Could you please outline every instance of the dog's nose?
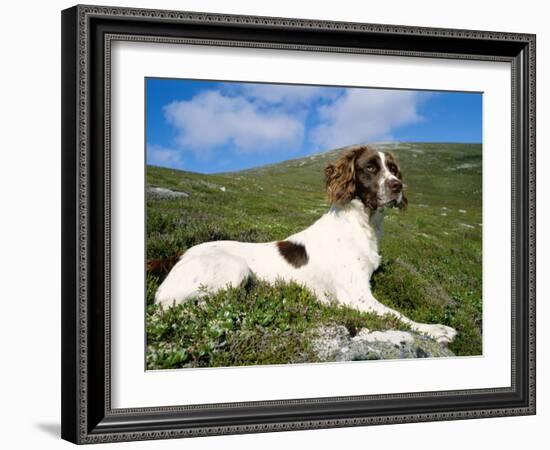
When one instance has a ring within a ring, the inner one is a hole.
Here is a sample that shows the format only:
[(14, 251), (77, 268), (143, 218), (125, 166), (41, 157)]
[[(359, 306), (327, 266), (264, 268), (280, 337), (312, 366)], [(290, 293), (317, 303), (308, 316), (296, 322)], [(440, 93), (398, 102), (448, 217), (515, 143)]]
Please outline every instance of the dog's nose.
[(393, 179), (389, 181), (388, 185), (392, 193), (398, 193), (400, 192), (402, 188), (402, 184), (400, 180), (396, 179)]

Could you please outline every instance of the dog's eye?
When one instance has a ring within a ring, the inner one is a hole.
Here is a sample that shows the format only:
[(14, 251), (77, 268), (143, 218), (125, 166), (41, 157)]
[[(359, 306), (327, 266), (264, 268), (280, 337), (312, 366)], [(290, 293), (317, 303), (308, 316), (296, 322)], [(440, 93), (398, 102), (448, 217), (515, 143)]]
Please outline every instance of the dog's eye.
[(397, 172), (397, 167), (395, 165), (391, 164), (390, 166), (389, 164), (389, 170), (394, 176)]
[(366, 166), (366, 170), (371, 173), (373, 173), (377, 171), (377, 166), (373, 164), (369, 164)]

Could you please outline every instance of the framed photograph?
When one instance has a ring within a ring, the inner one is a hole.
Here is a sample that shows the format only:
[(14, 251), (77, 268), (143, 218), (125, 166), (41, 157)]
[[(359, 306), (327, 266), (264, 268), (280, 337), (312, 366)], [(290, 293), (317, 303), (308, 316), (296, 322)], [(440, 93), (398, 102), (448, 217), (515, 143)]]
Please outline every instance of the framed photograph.
[(78, 444), (535, 414), (535, 35), (524, 34), (75, 5), (62, 12), (62, 438)]

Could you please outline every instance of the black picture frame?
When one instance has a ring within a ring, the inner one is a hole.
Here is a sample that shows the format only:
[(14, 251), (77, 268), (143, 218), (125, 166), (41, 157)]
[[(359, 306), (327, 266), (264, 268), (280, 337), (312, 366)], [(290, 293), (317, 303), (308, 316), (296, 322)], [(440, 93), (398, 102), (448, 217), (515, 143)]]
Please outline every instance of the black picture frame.
[[(260, 17), (78, 5), (62, 11), (62, 438), (78, 444), (212, 435), (462, 419), (535, 414), (535, 35), (526, 34)], [(501, 388), (307, 399), (295, 399), (242, 403), (125, 409), (112, 409), (110, 397), (110, 208), (109, 85), (110, 43), (116, 39), (160, 42), (192, 41), (197, 44), (289, 49), (457, 59), (468, 59), (510, 62), (512, 69), (512, 193), (512, 359), (511, 387)]]

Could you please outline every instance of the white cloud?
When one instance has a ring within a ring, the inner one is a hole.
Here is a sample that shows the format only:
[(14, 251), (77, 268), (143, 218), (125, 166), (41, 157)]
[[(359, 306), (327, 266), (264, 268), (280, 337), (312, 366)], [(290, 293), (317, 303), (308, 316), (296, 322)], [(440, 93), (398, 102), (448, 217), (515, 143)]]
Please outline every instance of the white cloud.
[(242, 96), (227, 96), (218, 91), (206, 91), (198, 94), (189, 101), (176, 101), (164, 106), (164, 113), (168, 122), (177, 129), (176, 143), (184, 150), (189, 150), (199, 157), (208, 158), (212, 149), (227, 145), (239, 152), (250, 153), (269, 151), (281, 147), (299, 147), (302, 143), (304, 132), (304, 124), (300, 118), (277, 108), (264, 108), (249, 99)]
[(392, 135), (397, 128), (423, 120), (418, 111), (419, 103), (429, 95), (423, 92), (373, 89), (257, 84), (246, 83), (198, 93), (191, 100), (175, 101), (163, 107), (165, 118), (176, 131), (173, 148), (152, 147), (148, 163), (183, 168), (183, 156), (187, 151), (197, 158), (206, 161), (228, 157), (228, 151), (244, 155), (278, 152), (287, 157), (305, 150), (310, 151), (327, 150), (351, 144), (393, 140)]
[(315, 86), (291, 85), (255, 84), (244, 84), (240, 91), (246, 96), (253, 99), (273, 104), (281, 104), (286, 107), (293, 106), (297, 104), (302, 104), (308, 106), (312, 100), (332, 100), (342, 93), (340, 89)]
[(184, 162), (181, 153), (181, 151), (156, 145), (147, 145), (147, 164), (155, 165), (165, 167), (180, 168), (178, 169), (184, 168)]
[(332, 103), (320, 106), (318, 110), (319, 123), (311, 132), (310, 139), (317, 149), (330, 149), (357, 143), (363, 143), (376, 140), (391, 140), (391, 133), (398, 127), (417, 122), (421, 120), (417, 107), (421, 99), (421, 95), (413, 91), (362, 89), (351, 88), (346, 90), (344, 94)]

